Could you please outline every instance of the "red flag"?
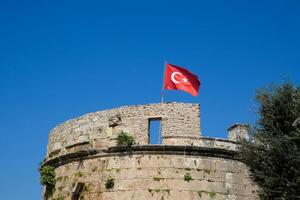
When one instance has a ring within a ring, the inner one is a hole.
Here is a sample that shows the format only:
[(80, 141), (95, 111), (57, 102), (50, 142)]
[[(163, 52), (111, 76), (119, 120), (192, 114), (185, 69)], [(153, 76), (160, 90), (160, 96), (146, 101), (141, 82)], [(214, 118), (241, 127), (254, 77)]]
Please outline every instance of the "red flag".
[(200, 85), (200, 82), (197, 76), (193, 74), (187, 70), (178, 66), (177, 66), (170, 64), (166, 64), (166, 68), (164, 82), (164, 89), (167, 90), (182, 90), (194, 96), (197, 96)]

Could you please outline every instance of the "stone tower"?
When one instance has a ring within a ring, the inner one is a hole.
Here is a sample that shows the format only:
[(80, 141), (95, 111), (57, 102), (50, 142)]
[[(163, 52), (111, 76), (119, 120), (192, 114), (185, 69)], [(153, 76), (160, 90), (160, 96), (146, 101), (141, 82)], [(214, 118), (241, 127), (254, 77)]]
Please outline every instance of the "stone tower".
[[(175, 103), (165, 103), (161, 104), (154, 104), (134, 106), (127, 106), (114, 109), (90, 113), (75, 119), (64, 122), (53, 129), (50, 134), (46, 158), (42, 165), (50, 165), (55, 167), (56, 181), (54, 192), (46, 199), (51, 200), (75, 200), (79, 199), (90, 200), (183, 200), (214, 199), (219, 200), (230, 199), (234, 200), (243, 199), (251, 200), (256, 198), (255, 187), (249, 177), (247, 167), (235, 158), (236, 150), (236, 140), (247, 137), (247, 125), (236, 124), (229, 128), (229, 139), (220, 139), (201, 136), (200, 115), (200, 108), (199, 104)], [(149, 145), (149, 124), (151, 120), (161, 120), (162, 128), (161, 140), (163, 144)], [(134, 137), (136, 144), (129, 149), (116, 145), (116, 138), (120, 132), (126, 132)], [(108, 181), (113, 181), (113, 187), (108, 188), (106, 185)]]

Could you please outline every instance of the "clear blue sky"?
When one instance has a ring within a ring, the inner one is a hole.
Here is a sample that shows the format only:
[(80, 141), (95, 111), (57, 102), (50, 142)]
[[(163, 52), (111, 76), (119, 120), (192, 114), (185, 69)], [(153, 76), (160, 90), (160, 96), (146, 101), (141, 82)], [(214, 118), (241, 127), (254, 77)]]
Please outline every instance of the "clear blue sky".
[(281, 83), (285, 78), (300, 86), (300, 4), (299, 0), (271, 1), (173, 1), (105, 1), (31, 1), (1, 0), (0, 5), (0, 174), (1, 179), (0, 183), (1, 199), (10, 200), (41, 200), (41, 190), (37, 168), (40, 160), (44, 159), (49, 130), (59, 123), (86, 113), (126, 105), (152, 103), (159, 103), (164, 60), (186, 68), (198, 75), (202, 83), (199, 97), (193, 97), (185, 93), (170, 91), (166, 92), (166, 101), (192, 102), (201, 104), (202, 135), (214, 137), (227, 137), (226, 129), (235, 122), (247, 122), (252, 123), (256, 120), (254, 98), (255, 90), (271, 83)]

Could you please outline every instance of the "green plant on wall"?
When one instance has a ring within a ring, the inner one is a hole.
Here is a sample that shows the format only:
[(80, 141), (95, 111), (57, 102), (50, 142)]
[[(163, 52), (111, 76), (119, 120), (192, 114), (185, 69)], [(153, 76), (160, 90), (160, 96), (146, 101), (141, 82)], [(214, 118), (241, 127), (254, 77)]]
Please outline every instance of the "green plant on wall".
[(129, 148), (136, 143), (135, 142), (135, 141), (133, 137), (124, 132), (123, 132), (119, 133), (119, 134), (117, 138), (117, 145), (120, 146), (125, 146)]
[(184, 180), (188, 182), (192, 181), (192, 175), (191, 177), (190, 173), (186, 173), (184, 176)]
[(157, 176), (152, 178), (154, 179), (152, 180), (159, 181), (163, 179), (163, 178)]
[(106, 189), (112, 189), (114, 186), (114, 179), (110, 177), (109, 177), (106, 182), (105, 185)]
[(198, 191), (197, 193), (200, 198), (202, 197), (202, 191)]
[(55, 168), (49, 165), (44, 165), (46, 166), (42, 166), (39, 170), (40, 174), (40, 181), (42, 185), (46, 186), (46, 191), (45, 195), (46, 197), (52, 193), (55, 186)]
[(78, 177), (83, 177), (84, 174), (80, 171), (79, 171), (75, 173), (75, 176)]
[(215, 198), (216, 194), (213, 190), (212, 192), (209, 192), (209, 195), (211, 199)]
[(60, 196), (57, 198), (53, 200), (65, 200), (65, 197), (61, 196)]
[(40, 180), (41, 184), (49, 188), (54, 188), (55, 184), (55, 168), (51, 166), (47, 165), (45, 166), (44, 166), (39, 169), (40, 173)]

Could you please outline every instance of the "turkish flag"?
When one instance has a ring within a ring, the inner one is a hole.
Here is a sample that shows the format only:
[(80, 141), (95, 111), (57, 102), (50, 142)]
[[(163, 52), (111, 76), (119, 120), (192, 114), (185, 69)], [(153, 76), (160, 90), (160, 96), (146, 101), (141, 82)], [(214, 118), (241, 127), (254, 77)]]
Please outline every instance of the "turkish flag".
[(177, 66), (170, 64), (166, 64), (165, 76), (164, 81), (164, 89), (167, 90), (182, 90), (194, 96), (197, 96), (200, 85), (200, 82), (197, 76), (193, 74), (187, 70), (178, 66)]

